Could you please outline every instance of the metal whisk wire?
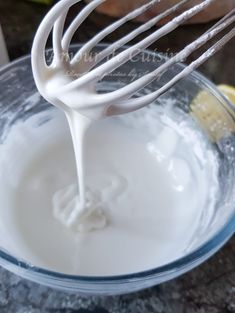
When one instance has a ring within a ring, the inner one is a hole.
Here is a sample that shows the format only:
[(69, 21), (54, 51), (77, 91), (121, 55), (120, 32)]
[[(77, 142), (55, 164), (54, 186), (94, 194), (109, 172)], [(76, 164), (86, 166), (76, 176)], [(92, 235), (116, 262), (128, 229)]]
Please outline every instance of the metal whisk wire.
[[(171, 7), (166, 10), (115, 42), (106, 48), (84, 65), (84, 56), (89, 55), (95, 46), (108, 35), (125, 23), (140, 15), (153, 6), (158, 4), (162, 0), (153, 0), (128, 14), (103, 30), (86, 43), (75, 55), (72, 59), (68, 58), (66, 62), (61, 62), (61, 55), (68, 55), (71, 41), (75, 33), (80, 26), (97, 6), (107, 0), (94, 0), (86, 6), (77, 16), (64, 33), (64, 28), (66, 17), (71, 6), (81, 1), (79, 0), (62, 0), (56, 5), (55, 5), (45, 18), (40, 26), (35, 38), (32, 51), (32, 61), (33, 73), (36, 79), (38, 89), (45, 98), (56, 105), (62, 102), (60, 95), (62, 93), (81, 90), (85, 86), (93, 86), (98, 83), (101, 77), (109, 74), (148, 47), (159, 39), (173, 31), (180, 25), (212, 4), (216, 0), (205, 0), (172, 18), (169, 22), (154, 31), (145, 38), (121, 52), (113, 56), (105, 62), (100, 64), (104, 59), (142, 33), (148, 30), (161, 20), (174, 14), (191, 0), (184, 0)], [(235, 8), (205, 33), (159, 67), (155, 69), (151, 72), (123, 87), (115, 91), (103, 94), (97, 94), (95, 88), (91, 88), (92, 92), (87, 102), (82, 106), (102, 107), (105, 112), (111, 115), (124, 113), (136, 110), (151, 103), (168, 90), (181, 79), (188, 75), (224, 46), (229, 41), (235, 36), (235, 26), (223, 36), (205, 52), (182, 71), (161, 88), (147, 95), (137, 97), (133, 99), (133, 96), (143, 88), (158, 78), (174, 64), (186, 58), (209, 41), (235, 22)], [(69, 71), (75, 74), (59, 88), (57, 95), (49, 98), (44, 89), (43, 81), (47, 75), (52, 75), (58, 71), (62, 71), (66, 74)], [(52, 30), (53, 32), (53, 44), (54, 58), (51, 65), (47, 65), (45, 60), (38, 57), (45, 54), (46, 43)], [(72, 108), (75, 104), (71, 103)]]

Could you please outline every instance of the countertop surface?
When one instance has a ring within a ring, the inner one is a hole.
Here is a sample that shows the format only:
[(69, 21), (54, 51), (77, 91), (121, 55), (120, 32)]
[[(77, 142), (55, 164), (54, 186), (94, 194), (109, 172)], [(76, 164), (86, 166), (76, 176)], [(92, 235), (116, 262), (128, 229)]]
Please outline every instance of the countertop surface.
[[(84, 297), (77, 294), (68, 294), (38, 285), (22, 279), (0, 268), (0, 313), (230, 313), (235, 312), (235, 238), (233, 237), (218, 253), (202, 265), (177, 279), (135, 294), (111, 297)], [(11, 60), (29, 53), (32, 44), (32, 40), (39, 22), (48, 10), (47, 6), (32, 3), (22, 0), (0, 0), (0, 20), (6, 40)], [(217, 83), (226, 83), (235, 85), (235, 38), (222, 51), (200, 68), (205, 75)], [(177, 31), (156, 43), (151, 48), (166, 54), (171, 54), (180, 50), (186, 43), (195, 38), (211, 25), (181, 26)], [(97, 14), (93, 14), (82, 28), (75, 40), (77, 42), (84, 42), (103, 26), (108, 24), (113, 19)], [(119, 31), (105, 40), (110, 42), (134, 28), (137, 24), (129, 23)]]

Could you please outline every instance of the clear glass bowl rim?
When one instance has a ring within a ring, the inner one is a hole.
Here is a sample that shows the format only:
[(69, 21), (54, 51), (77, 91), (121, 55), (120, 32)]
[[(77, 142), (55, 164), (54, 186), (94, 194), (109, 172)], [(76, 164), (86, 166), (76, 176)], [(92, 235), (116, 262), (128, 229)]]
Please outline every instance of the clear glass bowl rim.
[[(97, 283), (126, 283), (147, 278), (151, 278), (166, 274), (166, 275), (173, 271), (178, 271), (191, 265), (189, 269), (193, 268), (192, 264), (198, 264), (207, 259), (222, 247), (233, 235), (235, 231), (235, 212), (234, 212), (223, 228), (218, 231), (215, 236), (207, 241), (198, 248), (187, 255), (177, 260), (165, 265), (153, 269), (130, 274), (111, 276), (86, 276), (63, 274), (31, 265), (24, 261), (18, 259), (3, 250), (0, 250), (0, 265), (6, 268), (12, 265), (17, 268), (24, 270), (33, 274), (57, 280), (66, 281), (70, 281), (80, 283), (90, 283), (88, 284)], [(215, 97), (220, 101), (221, 105), (230, 107), (235, 113), (235, 108), (223, 94), (219, 90), (215, 84), (197, 71), (195, 71), (189, 76), (195, 79), (195, 83), (200, 84), (204, 87)], [(30, 54), (28, 54), (15, 60), (0, 68), (0, 73), (6, 71), (10, 68), (30, 58)], [(147, 49), (143, 51), (152, 55), (156, 55), (156, 52)], [(104, 43), (97, 45), (100, 47), (108, 47), (109, 43)], [(70, 48), (77, 48), (81, 46), (81, 44), (73, 44)], [(183, 69), (185, 65), (181, 63), (176, 64)], [(124, 46), (126, 49), (128, 46)]]

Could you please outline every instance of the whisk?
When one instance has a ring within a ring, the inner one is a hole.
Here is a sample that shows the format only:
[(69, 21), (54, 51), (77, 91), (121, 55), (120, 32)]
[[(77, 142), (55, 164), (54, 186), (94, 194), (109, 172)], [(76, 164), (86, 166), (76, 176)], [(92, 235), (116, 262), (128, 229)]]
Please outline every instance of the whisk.
[[(229, 28), (225, 35), (220, 33), (235, 23), (235, 9), (228, 14), (202, 35), (160, 66), (154, 69), (149, 73), (114, 91), (100, 94), (96, 90), (96, 86), (100, 79), (111, 73), (123, 64), (139, 54), (159, 39), (173, 31), (180, 25), (212, 4), (216, 0), (203, 0), (182, 13), (178, 13), (189, 0), (183, 0), (163, 12), (110, 45), (94, 56), (91, 53), (93, 49), (106, 37), (125, 23), (135, 18), (160, 2), (162, 0), (153, 0), (131, 12), (104, 29), (86, 43), (82, 47), (73, 57), (69, 58), (69, 49), (72, 38), (79, 27), (93, 11), (106, 0), (94, 0), (85, 6), (65, 31), (65, 22), (69, 9), (81, 0), (60, 0), (51, 10), (43, 20), (35, 37), (32, 50), (32, 68), (38, 90), (49, 102), (66, 110), (68, 107), (77, 109), (86, 116), (93, 118), (92, 114), (93, 110), (86, 110), (92, 107), (100, 116), (127, 113), (141, 108), (152, 103), (181, 79), (188, 75), (218, 51), (235, 36), (235, 27)], [(162, 87), (146, 95), (139, 96), (135, 95), (143, 88), (157, 79), (176, 63), (186, 58), (213, 38), (219, 34), (220, 38), (207, 50)], [(169, 22), (158, 29), (154, 29), (152, 33), (142, 40), (118, 53), (112, 54), (136, 37), (151, 28), (163, 19), (171, 17), (172, 13), (177, 17), (171, 18)], [(48, 65), (45, 59), (45, 48), (51, 31), (53, 35), (53, 62)], [(49, 77), (51, 82), (58, 74), (64, 73), (64, 79), (59, 81), (55, 93), (49, 93), (45, 82)], [(86, 55), (90, 55), (89, 62), (84, 62)], [(89, 96), (82, 97), (89, 93)]]

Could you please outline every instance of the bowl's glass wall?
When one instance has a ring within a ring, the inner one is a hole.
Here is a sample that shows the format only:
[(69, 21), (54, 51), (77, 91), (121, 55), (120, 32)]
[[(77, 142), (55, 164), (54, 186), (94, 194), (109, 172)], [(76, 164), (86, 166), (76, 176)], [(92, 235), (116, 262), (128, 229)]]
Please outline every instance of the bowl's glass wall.
[[(139, 274), (132, 277), (109, 279), (98, 279), (94, 281), (85, 279), (52, 273), (29, 266), (4, 252), (0, 253), (0, 263), (9, 269), (26, 277), (39, 282), (64, 289), (79, 290), (88, 293), (107, 293), (112, 294), (138, 290), (169, 279), (178, 275), (192, 268), (213, 253), (231, 234), (231, 228), (222, 239), (210, 246), (205, 246), (199, 255), (190, 254), (189, 258), (169, 266), (147, 274)], [(27, 57), (0, 72), (0, 144), (6, 142), (9, 131), (17, 121), (24, 120), (42, 111), (53, 109), (50, 105), (37, 94), (31, 70), (30, 58)], [(211, 143), (219, 161), (219, 176), (220, 192), (215, 210), (208, 223), (204, 223), (203, 219), (208, 219), (206, 208), (202, 217), (202, 226), (198, 231), (188, 253), (193, 252), (218, 234), (228, 223), (234, 217), (235, 197), (235, 134), (229, 129), (223, 137)], [(155, 105), (160, 105), (170, 97), (174, 100), (174, 105), (186, 112), (189, 119), (193, 119), (190, 106), (191, 102), (199, 92), (203, 91), (213, 98), (214, 104), (222, 108), (217, 118), (224, 122), (224, 116), (228, 116), (234, 125), (233, 116), (234, 112), (229, 103), (215, 90), (213, 86), (197, 73), (180, 82), (165, 95), (160, 98)], [(159, 66), (164, 61), (161, 56), (149, 52), (145, 52), (135, 58), (113, 74), (108, 76), (99, 85), (100, 90), (105, 91), (107, 83), (111, 89), (126, 84)], [(159, 79), (144, 89), (141, 93), (147, 93), (160, 87), (182, 69), (182, 65), (175, 65)], [(202, 128), (206, 136), (210, 139), (210, 129)], [(3, 211), (2, 203), (0, 198), (0, 206)], [(50, 60), (50, 52), (46, 56)], [(199, 123), (199, 128), (203, 126)]]

